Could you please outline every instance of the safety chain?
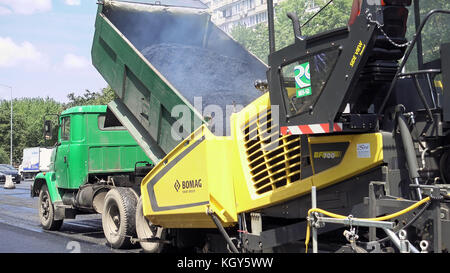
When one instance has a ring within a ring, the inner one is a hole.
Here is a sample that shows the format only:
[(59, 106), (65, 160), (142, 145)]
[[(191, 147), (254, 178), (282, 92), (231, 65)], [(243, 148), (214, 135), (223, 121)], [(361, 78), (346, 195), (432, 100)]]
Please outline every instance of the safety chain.
[(408, 47), (411, 43), (411, 41), (401, 44), (399, 44), (395, 42), (387, 35), (383, 29), (384, 25), (377, 21), (372, 19), (372, 14), (368, 12), (368, 8), (365, 13), (366, 15), (367, 20), (371, 23), (374, 23), (384, 36), (390, 43), (396, 47), (402, 48), (404, 47)]

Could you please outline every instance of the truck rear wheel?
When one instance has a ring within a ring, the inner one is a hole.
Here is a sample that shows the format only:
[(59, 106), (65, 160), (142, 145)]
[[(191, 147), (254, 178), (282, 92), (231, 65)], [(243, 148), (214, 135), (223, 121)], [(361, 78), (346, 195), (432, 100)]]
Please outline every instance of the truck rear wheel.
[(136, 237), (135, 218), (136, 205), (137, 201), (135, 195), (131, 189), (118, 187), (110, 190), (106, 194), (102, 216), (102, 223), (104, 234), (109, 244), (114, 248), (127, 248), (131, 246), (131, 237)]
[[(136, 214), (136, 229), (137, 235), (139, 239), (154, 238), (165, 239), (166, 232), (163, 228), (154, 226), (143, 214), (143, 205), (142, 198), (140, 198), (137, 205)], [(159, 253), (163, 250), (164, 244), (155, 242), (139, 242), (143, 250), (148, 253)]]
[(63, 224), (63, 220), (56, 220), (54, 219), (55, 215), (55, 212), (53, 204), (51, 201), (50, 195), (48, 191), (47, 185), (43, 184), (40, 190), (39, 197), (39, 216), (43, 229), (48, 230), (59, 230)]

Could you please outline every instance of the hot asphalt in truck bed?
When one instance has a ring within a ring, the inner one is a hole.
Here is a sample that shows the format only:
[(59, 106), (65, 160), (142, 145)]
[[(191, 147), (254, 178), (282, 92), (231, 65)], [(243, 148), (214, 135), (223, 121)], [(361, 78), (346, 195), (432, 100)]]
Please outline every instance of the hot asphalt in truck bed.
[(262, 94), (254, 88), (254, 84), (255, 80), (265, 77), (260, 71), (252, 68), (250, 63), (236, 58), (225, 56), (211, 50), (199, 47), (172, 43), (162, 43), (143, 48), (142, 53), (159, 72), (194, 106), (194, 97), (202, 97), (202, 114), (207, 106), (212, 105), (218, 105), (222, 111), (224, 125), (230, 116), (226, 116), (226, 106), (240, 105), (245, 106)]

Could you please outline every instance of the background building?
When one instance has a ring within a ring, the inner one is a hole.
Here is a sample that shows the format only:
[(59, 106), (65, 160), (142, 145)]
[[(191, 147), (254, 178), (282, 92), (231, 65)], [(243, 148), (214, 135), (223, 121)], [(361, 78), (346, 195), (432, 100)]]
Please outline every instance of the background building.
[[(243, 25), (247, 27), (251, 27), (263, 22), (267, 22), (267, 7), (266, 0), (201, 0), (211, 9), (213, 22), (226, 32), (230, 33), (233, 27), (239, 25)], [(284, 0), (274, 0), (275, 5)]]
[[(211, 9), (213, 22), (226, 32), (229, 34), (234, 26), (241, 25), (248, 27), (252, 27), (260, 23), (268, 21), (267, 12), (267, 5), (266, 0), (200, 0), (204, 3)], [(314, 0), (308, 0), (305, 11), (312, 12), (319, 10), (319, 6), (317, 6)], [(276, 5), (285, 0), (273, 0), (275, 6)]]

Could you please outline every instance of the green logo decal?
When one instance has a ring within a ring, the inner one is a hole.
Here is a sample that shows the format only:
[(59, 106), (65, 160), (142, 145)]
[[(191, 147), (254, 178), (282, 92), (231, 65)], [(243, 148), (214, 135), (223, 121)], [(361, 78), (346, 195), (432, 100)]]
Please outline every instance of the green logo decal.
[(309, 62), (307, 62), (300, 65), (296, 66), (295, 66), (294, 70), (295, 74), (296, 92), (298, 98), (304, 97), (307, 96), (312, 95), (311, 82), (310, 71), (310, 67)]

